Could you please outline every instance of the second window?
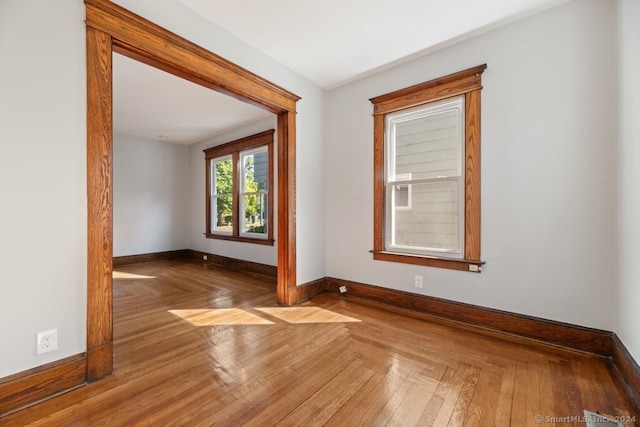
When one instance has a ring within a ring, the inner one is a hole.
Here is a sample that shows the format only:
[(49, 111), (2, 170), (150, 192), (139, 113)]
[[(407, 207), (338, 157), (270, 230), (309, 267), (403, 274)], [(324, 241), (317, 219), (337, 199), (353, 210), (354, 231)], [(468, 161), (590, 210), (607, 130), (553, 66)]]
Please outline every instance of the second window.
[(206, 162), (206, 207), (206, 237), (273, 245), (273, 199), (272, 195), (273, 179), (273, 130), (264, 132), (204, 150)]

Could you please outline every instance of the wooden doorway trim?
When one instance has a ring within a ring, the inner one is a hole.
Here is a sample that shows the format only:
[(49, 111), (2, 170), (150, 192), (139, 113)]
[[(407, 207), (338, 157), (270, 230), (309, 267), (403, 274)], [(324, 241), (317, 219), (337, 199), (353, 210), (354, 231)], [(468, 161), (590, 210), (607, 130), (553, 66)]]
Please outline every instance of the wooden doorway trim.
[(295, 133), (296, 103), (300, 98), (276, 85), (198, 46), (107, 0), (85, 0), (86, 11), (87, 81), (87, 174), (88, 242), (87, 311), (87, 381), (94, 381), (110, 374), (113, 368), (112, 267), (113, 246), (112, 119), (112, 55), (115, 51), (201, 85), (264, 108), (278, 116), (278, 258), (277, 297), (279, 304), (292, 305), (296, 299), (295, 169)]

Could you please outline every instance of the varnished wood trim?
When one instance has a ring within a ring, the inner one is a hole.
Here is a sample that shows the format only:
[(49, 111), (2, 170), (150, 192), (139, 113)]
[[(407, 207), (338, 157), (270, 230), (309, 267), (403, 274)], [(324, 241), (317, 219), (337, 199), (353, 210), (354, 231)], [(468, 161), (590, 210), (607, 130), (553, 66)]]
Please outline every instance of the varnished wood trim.
[(480, 245), (481, 227), (481, 153), (480, 145), (481, 125), (481, 113), (480, 90), (475, 90), (466, 94), (465, 99), (465, 193), (465, 238), (464, 255), (467, 260), (480, 260), (481, 249)]
[(116, 51), (196, 83), (260, 106), (278, 115), (278, 149), (285, 153), (284, 161), (278, 168), (279, 179), (285, 182), (279, 186), (278, 207), (284, 207), (278, 218), (279, 235), (278, 258), (282, 263), (278, 273), (278, 299), (284, 303), (290, 303), (288, 292), (296, 286), (295, 227), (295, 155), (295, 119), (296, 103), (300, 98), (272, 83), (146, 20), (107, 0), (85, 0), (87, 37), (87, 148), (88, 235), (87, 322), (87, 369), (89, 382), (107, 375), (112, 371), (112, 246), (112, 129), (112, 53)]
[(332, 292), (337, 292), (340, 286), (347, 286), (347, 295), (379, 302), (435, 316), (441, 318), (477, 327), (539, 341), (553, 345), (607, 357), (612, 354), (612, 333), (605, 331), (498, 310), (395, 290), (339, 279), (329, 278), (327, 282), (327, 289)]
[(205, 159), (215, 158), (230, 154), (235, 151), (242, 151), (262, 146), (268, 145), (273, 143), (273, 135), (275, 131), (273, 128), (256, 134), (247, 136), (242, 138), (219, 145), (214, 146), (203, 150), (205, 154)]
[(196, 260), (203, 261), (203, 256), (207, 255), (207, 262), (227, 269), (238, 271), (243, 271), (251, 273), (258, 274), (273, 278), (277, 278), (278, 267), (260, 263), (223, 256), (195, 250), (187, 250), (188, 258)]
[(86, 358), (84, 354), (79, 354), (0, 379), (0, 417), (7, 414), (38, 402), (43, 399), (59, 394), (82, 385), (86, 383)]
[(445, 98), (448, 98), (472, 91), (482, 89), (480, 76), (487, 67), (487, 63), (465, 70), (392, 92), (369, 99), (374, 105), (374, 115), (384, 114), (413, 107), (430, 102), (438, 101)]
[(112, 38), (104, 32), (86, 27), (87, 61), (87, 189), (88, 241), (87, 314), (87, 363), (90, 367), (87, 380), (91, 381), (109, 374), (112, 369), (104, 360), (95, 360), (104, 353), (93, 351), (98, 348), (110, 347), (112, 342), (112, 290), (113, 219), (112, 208), (113, 204), (112, 193), (113, 186), (112, 159), (113, 146), (112, 127)]
[(122, 49), (121, 54), (130, 52), (135, 59), (146, 58), (151, 64), (191, 81), (251, 103), (265, 107), (275, 113), (285, 110), (295, 111), (296, 102), (299, 97), (247, 70), (232, 63), (150, 22), (109, 1), (101, 0), (85, 0), (87, 12), (86, 25), (112, 35), (116, 45)]
[(87, 382), (93, 382), (99, 380), (111, 374), (113, 367), (113, 342), (109, 342), (102, 345), (88, 348), (87, 353), (87, 361), (91, 361), (91, 364), (87, 363)]
[(234, 236), (227, 234), (204, 233), (207, 238), (222, 240), (241, 242), (262, 245), (273, 246), (275, 242), (273, 239), (267, 239), (251, 238), (240, 236)]
[(298, 285), (296, 289), (296, 299), (295, 303), (299, 303), (310, 299), (322, 293), (327, 291), (327, 278), (325, 277), (300, 285)]
[(180, 250), (167, 251), (143, 254), (123, 256), (113, 258), (113, 267), (128, 265), (146, 263), (170, 260), (184, 259), (189, 257), (189, 251), (185, 249)]
[(613, 343), (612, 363), (616, 372), (625, 383), (627, 391), (640, 411), (640, 366), (634, 359), (615, 332), (612, 337)]
[[(395, 262), (417, 265), (453, 269), (463, 271), (471, 271), (479, 273), (481, 272), (481, 266), (485, 263), (482, 261), (477, 261), (466, 259), (460, 259), (432, 257), (419, 255), (406, 254), (383, 251), (371, 251), (375, 260)], [(472, 266), (476, 266), (475, 270)]]
[(384, 189), (385, 185), (385, 168), (384, 164), (385, 154), (385, 129), (384, 116), (377, 114), (374, 118), (374, 159), (374, 202), (373, 206), (374, 222), (374, 240), (373, 244), (374, 250), (383, 250), (385, 246), (384, 239), (385, 230), (384, 229), (385, 193)]
[(211, 202), (210, 189), (212, 176), (211, 175), (211, 167), (209, 159), (205, 159), (205, 184), (204, 188), (205, 192), (205, 216), (205, 236), (207, 237), (211, 230), (212, 222), (211, 215), (211, 211), (213, 207)]
[(481, 89), (481, 83), (480, 76), (488, 65), (484, 64), (406, 88), (369, 99), (374, 105), (374, 115), (380, 115), (420, 105), (428, 102), (432, 102), (466, 93), (475, 90)]
[(295, 188), (296, 180), (295, 176), (296, 164), (296, 127), (295, 114), (291, 112), (282, 112), (278, 117), (278, 128), (277, 149), (279, 173), (277, 182), (279, 199), (278, 208), (278, 273), (277, 302), (284, 305), (292, 305), (296, 300), (295, 294), (297, 281), (296, 260), (296, 203)]

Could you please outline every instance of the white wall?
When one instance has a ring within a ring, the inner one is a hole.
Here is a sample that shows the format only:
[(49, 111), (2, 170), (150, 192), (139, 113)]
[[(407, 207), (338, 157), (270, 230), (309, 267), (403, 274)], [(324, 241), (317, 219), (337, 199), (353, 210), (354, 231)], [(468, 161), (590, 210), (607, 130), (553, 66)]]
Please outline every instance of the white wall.
[[(275, 115), (271, 116), (225, 132), (195, 144), (189, 145), (189, 187), (190, 205), (188, 236), (190, 249), (246, 260), (269, 265), (277, 265), (277, 240), (275, 245), (271, 246), (206, 238), (204, 234), (206, 230), (206, 185), (205, 156), (203, 150), (218, 145), (270, 129), (277, 129), (277, 119)], [(277, 236), (277, 177), (274, 177), (274, 187), (273, 191), (274, 203), (274, 236)], [(277, 171), (277, 151), (274, 151), (274, 171)], [(274, 149), (277, 145), (277, 132), (274, 136)]]
[(184, 145), (150, 140), (129, 135), (115, 133), (114, 137), (113, 182), (113, 230), (114, 256), (134, 255), (182, 249), (188, 249), (187, 223), (190, 206), (188, 192), (188, 172), (189, 168), (188, 147)]
[[(615, 314), (601, 308), (615, 306), (615, 143), (616, 124), (614, 11), (611, 2), (575, 1), (452, 46), (329, 92), (327, 112), (327, 275), (335, 277), (593, 327), (612, 330)], [(483, 75), (482, 110), (482, 257), (487, 263), (482, 273), (478, 274), (372, 260), (373, 152), (372, 106), (369, 98), (483, 63), (489, 64)], [(414, 274), (424, 275), (424, 290), (413, 288)]]
[(116, 3), (189, 40), (241, 66), (294, 93), (302, 98), (297, 105), (296, 129), (297, 133), (297, 171), (296, 232), (298, 241), (297, 248), (297, 283), (302, 284), (325, 276), (325, 255), (326, 251), (324, 227), (325, 186), (324, 181), (325, 161), (324, 152), (325, 130), (325, 91), (296, 73), (207, 20), (196, 14), (175, 0), (166, 0), (160, 4), (155, 0), (115, 0)]
[[(0, 281), (0, 377), (86, 351), (86, 157), (85, 50), (84, 5), (78, 0), (1, 0), (0, 6), (0, 127), (3, 136), (0, 145), (0, 266), (2, 273)], [(36, 357), (36, 332), (57, 327), (59, 350)]]
[(618, 9), (619, 41), (619, 85), (618, 89), (619, 99), (618, 107), (619, 115), (619, 149), (618, 158), (619, 162), (618, 245), (618, 272), (619, 278), (617, 306), (618, 308), (617, 333), (636, 361), (640, 361), (640, 263), (638, 259), (640, 252), (640, 123), (638, 119), (640, 115), (640, 31), (640, 2), (633, 0), (618, 0)]

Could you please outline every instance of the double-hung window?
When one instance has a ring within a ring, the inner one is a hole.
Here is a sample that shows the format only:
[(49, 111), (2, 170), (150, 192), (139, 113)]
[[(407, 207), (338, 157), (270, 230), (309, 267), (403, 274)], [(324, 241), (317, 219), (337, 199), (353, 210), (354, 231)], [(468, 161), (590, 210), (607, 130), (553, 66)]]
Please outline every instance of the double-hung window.
[(386, 120), (387, 137), (385, 162), (386, 186), (385, 202), (386, 222), (385, 227), (387, 231), (385, 246), (391, 251), (457, 258), (462, 258), (462, 249), (464, 200), (463, 163), (464, 146), (463, 142), (464, 100), (461, 96), (387, 115)]
[(206, 170), (206, 236), (210, 238), (273, 245), (273, 138), (274, 130), (269, 130), (205, 150)]
[(374, 108), (374, 259), (479, 272), (483, 263), (480, 259), (480, 106), (481, 74), (487, 66), (483, 65), (477, 67), (371, 99)]

